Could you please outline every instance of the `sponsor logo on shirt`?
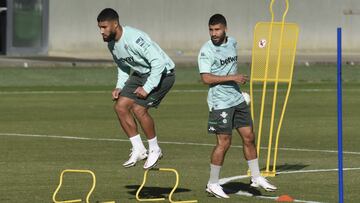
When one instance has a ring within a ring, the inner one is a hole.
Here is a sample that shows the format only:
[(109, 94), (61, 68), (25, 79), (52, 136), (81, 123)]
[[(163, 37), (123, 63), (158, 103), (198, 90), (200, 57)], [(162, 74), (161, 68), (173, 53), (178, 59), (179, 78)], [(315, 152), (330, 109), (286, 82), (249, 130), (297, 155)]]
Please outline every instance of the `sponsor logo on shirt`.
[(220, 63), (221, 65), (225, 65), (230, 63), (233, 62), (237, 62), (237, 58), (239, 57), (236, 56), (232, 56), (234, 57), (229, 57), (225, 59), (224, 60), (220, 59)]
[(134, 58), (131, 56), (129, 57), (123, 58), (119, 58), (119, 61), (123, 63), (127, 62), (128, 63), (134, 62)]

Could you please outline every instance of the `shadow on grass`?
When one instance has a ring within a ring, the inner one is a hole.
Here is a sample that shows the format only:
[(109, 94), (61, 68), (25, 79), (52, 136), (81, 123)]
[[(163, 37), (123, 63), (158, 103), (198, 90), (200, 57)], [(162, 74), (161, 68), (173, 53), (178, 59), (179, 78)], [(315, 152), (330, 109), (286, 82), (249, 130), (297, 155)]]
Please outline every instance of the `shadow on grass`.
[[(241, 193), (245, 196), (267, 196), (269, 195), (264, 195), (256, 188), (250, 186), (250, 183), (234, 182), (229, 182), (222, 185), (223, 188), (225, 193), (230, 194)], [(276, 172), (287, 171), (296, 171), (301, 170), (309, 166), (309, 165), (302, 164), (296, 163), (298, 164), (290, 164), (286, 163), (282, 165), (278, 165), (276, 169), (278, 171)], [(272, 170), (272, 165), (269, 166), (270, 170)], [(263, 171), (267, 168), (264, 168), (260, 170)]]
[[(307, 165), (299, 163), (295, 164), (291, 164), (285, 163), (286, 164), (276, 166), (276, 170), (277, 172), (288, 171), (296, 171), (301, 170), (309, 166), (310, 165)], [(273, 165), (270, 165), (269, 168), (271, 171), (273, 167)], [(263, 171), (266, 169), (266, 168), (265, 167), (260, 170)]]
[(222, 185), (225, 193), (230, 194), (234, 194), (240, 192), (238, 191), (249, 193), (254, 196), (259, 196), (263, 194), (257, 189), (250, 186), (250, 183), (248, 184), (240, 182), (230, 182)]
[[(140, 197), (145, 199), (148, 198), (167, 198), (173, 188), (171, 187), (143, 187), (139, 195)], [(124, 186), (128, 189), (130, 189), (131, 190), (127, 192), (132, 195), (136, 195), (136, 193), (140, 185), (126, 185), (128, 186)], [(182, 192), (187, 192), (191, 191), (191, 190), (184, 188), (177, 188), (174, 193), (174, 194)]]

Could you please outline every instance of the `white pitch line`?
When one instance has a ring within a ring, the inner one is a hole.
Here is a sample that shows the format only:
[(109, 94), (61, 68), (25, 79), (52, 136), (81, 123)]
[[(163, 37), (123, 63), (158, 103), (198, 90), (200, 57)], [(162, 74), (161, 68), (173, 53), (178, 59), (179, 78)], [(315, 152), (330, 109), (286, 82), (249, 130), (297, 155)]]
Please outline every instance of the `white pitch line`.
[[(275, 173), (277, 174), (288, 174), (307, 173), (312, 173), (327, 172), (331, 172), (338, 171), (338, 169), (314, 169), (313, 170), (309, 170), (289, 171), (285, 171)], [(275, 200), (280, 197), (278, 196), (274, 197), (266, 196), (261, 196), (263, 195), (256, 196), (246, 191), (241, 191), (241, 190), (234, 194), (238, 195), (250, 197), (254, 197), (264, 199), (271, 199)], [(245, 175), (240, 175), (238, 176), (229, 177), (225, 178), (221, 178), (219, 181), (220, 185), (223, 185), (227, 183), (235, 180), (239, 180), (249, 178), (249, 176)], [(294, 202), (311, 203), (319, 203), (321, 202), (314, 201), (310, 201), (304, 200), (294, 199)], [(360, 170), (360, 168), (344, 168), (343, 170), (345, 171)]]
[[(45, 138), (66, 139), (79, 140), (100, 141), (122, 142), (129, 142), (129, 139), (101, 138), (79, 137), (74, 136), (70, 136), (48, 135), (32, 134), (10, 133), (0, 133), (0, 136), (7, 136), (28, 137), (34, 137)], [(159, 141), (159, 143), (165, 144), (182, 145), (203, 146), (211, 146), (211, 147), (215, 146), (215, 144), (203, 143), (181, 142), (163, 141)], [(319, 150), (309, 149), (287, 148), (278, 148), (279, 150), (288, 151), (295, 151), (312, 152), (333, 153), (337, 153), (337, 151), (335, 150)], [(360, 155), (360, 152), (343, 151), (343, 154), (347, 154)], [(233, 148), (242, 148), (242, 146), (234, 145)], [(268, 149), (265, 147), (261, 147), (262, 150)]]
[(188, 89), (190, 90), (171, 90), (170, 93), (195, 93), (204, 92), (208, 92), (208, 90), (206, 89), (197, 89), (199, 90), (192, 89), (194, 90)]
[[(319, 169), (305, 170), (289, 171), (285, 171), (277, 172), (276, 174), (280, 175), (281, 174), (288, 174), (305, 173), (309, 173), (326, 172), (331, 172), (338, 171), (337, 167), (336, 169)], [(240, 176), (235, 176), (223, 178), (220, 179), (219, 182), (222, 185), (235, 180), (239, 180), (247, 178), (249, 178), (249, 176), (247, 175), (238, 175)], [(356, 168), (343, 168), (343, 171), (349, 171), (356, 170), (360, 170), (360, 167)]]
[[(337, 167), (336, 169), (320, 169), (306, 170), (290, 171), (286, 171), (278, 172), (275, 174), (287, 174), (304, 173), (308, 173), (325, 172), (331, 172), (338, 171)], [(360, 167), (356, 168), (343, 168), (343, 171), (349, 171), (356, 170), (360, 170)]]
[[(294, 88), (290, 91), (299, 92), (335, 92), (338, 90), (336, 89), (330, 89), (312, 88), (300, 88), (298, 89)], [(175, 93), (191, 93), (204, 92), (208, 92), (208, 90), (171, 90), (170, 93), (172, 92)], [(343, 89), (343, 91), (354, 92), (359, 92), (360, 90), (360, 89)], [(278, 89), (278, 91), (284, 92), (288, 90), (286, 89)], [(254, 92), (260, 92), (263, 90), (254, 90)], [(269, 92), (273, 92), (273, 90), (268, 90)]]
[[(21, 94), (81, 94), (79, 93), (86, 94), (104, 94), (109, 93), (110, 95), (111, 91), (110, 90), (108, 91), (100, 91), (102, 90), (96, 91), (76, 91), (78, 90), (70, 91), (65, 91), (61, 90), (57, 91), (51, 91), (46, 90), (42, 91), (0, 91), (0, 94), (14, 95)], [(205, 93), (209, 90), (171, 90), (170, 93)]]
[[(277, 201), (276, 200), (280, 197), (278, 196), (264, 196), (260, 195), (256, 196), (248, 192), (244, 191), (238, 191), (238, 192), (234, 194), (242, 196), (253, 197), (263, 199), (269, 199)], [(294, 199), (293, 202), (308, 203), (320, 203), (322, 202), (312, 201), (302, 200), (298, 199)]]
[[(282, 147), (278, 148), (278, 149), (286, 151), (298, 151), (315, 152), (319, 152), (334, 153), (338, 153), (338, 151), (336, 150), (325, 150), (309, 149), (305, 149), (289, 148), (280, 148)], [(360, 155), (360, 152), (353, 152), (347, 151), (343, 151), (344, 154), (351, 154)], [(261, 147), (261, 149), (267, 149), (267, 147)]]
[[(127, 139), (100, 138), (79, 137), (71, 136), (44, 135), (32, 134), (8, 133), (0, 133), (0, 136), (6, 136), (29, 137), (49, 138), (62, 139), (80, 140), (99, 141), (103, 141), (124, 142), (129, 142), (129, 140)], [(277, 172), (277, 174), (287, 174), (306, 173), (327, 172), (331, 172), (339, 170), (337, 169), (316, 169), (312, 170), (287, 171)], [(236, 176), (224, 178), (220, 179), (219, 181), (221, 185), (225, 184), (231, 181), (248, 178), (248, 175), (239, 175), (241, 176)], [(169, 144), (184, 145), (207, 146), (214, 146), (214, 144), (200, 143), (173, 142), (168, 142), (160, 142), (158, 143)], [(314, 150), (302, 149), (282, 148), (278, 148), (281, 150), (285, 150), (308, 151), (312, 151), (330, 153), (337, 152), (330, 150)], [(294, 199), (294, 202), (309, 203), (320, 203), (322, 202)], [(246, 196), (254, 196), (254, 195), (250, 193), (242, 191), (238, 191), (238, 192), (234, 194)], [(275, 197), (263, 196), (255, 196), (256, 198), (269, 199), (275, 200), (280, 197)], [(360, 168), (345, 168), (342, 170), (347, 171), (356, 170), (360, 170)], [(345, 152), (343, 153), (356, 154), (360, 154), (360, 152)], [(240, 146), (232, 146), (235, 147), (242, 147)]]
[(43, 91), (0, 91), (0, 94), (16, 95), (19, 94), (77, 94), (81, 93), (86, 94), (102, 94), (107, 93), (111, 94), (111, 91), (75, 91), (77, 90), (71, 91), (62, 91), (64, 90), (56, 91), (51, 91), (45, 90)]
[(103, 138), (93, 138), (83, 137), (67, 136), (49, 135), (32, 134), (28, 134), (10, 133), (0, 133), (0, 135), (5, 136), (25, 137), (31, 137), (48, 138), (64, 139), (81, 140), (99, 141), (108, 141), (125, 142), (129, 142), (129, 140), (127, 139), (121, 139)]
[(219, 179), (219, 184), (222, 185), (235, 180), (239, 180), (247, 178), (249, 178), (249, 176), (247, 175), (238, 175), (240, 176), (235, 176), (223, 178)]
[[(242, 191), (237, 191), (239, 192), (235, 193), (237, 195), (251, 197), (259, 198), (260, 199), (269, 199), (277, 201), (276, 200), (280, 197), (278, 196), (274, 196), (276, 197), (270, 196), (264, 196), (260, 195), (256, 196), (250, 193)], [(314, 201), (302, 200), (298, 199), (294, 199), (292, 202), (309, 203), (320, 203), (322, 202)]]
[[(50, 91), (46, 90), (42, 91), (38, 90), (40, 91), (0, 91), (0, 94), (5, 94), (10, 95), (15, 94), (77, 94), (81, 93), (90, 94), (98, 94), (111, 93), (111, 91), (101, 91), (103, 90), (95, 91), (97, 90), (91, 91), (80, 91), (76, 90), (72, 91), (65, 91), (61, 90), (57, 91)], [(291, 91), (298, 92), (334, 92), (338, 90), (334, 89), (295, 89), (295, 88)], [(208, 90), (202, 89), (197, 89), (199, 90), (194, 89), (191, 89), (187, 90), (171, 90), (170, 93), (204, 93), (208, 92)], [(359, 92), (360, 90), (360, 89), (343, 89), (343, 91), (350, 92)], [(286, 91), (285, 89), (281, 89), (278, 91)], [(255, 92), (259, 92), (263, 90), (261, 90), (255, 90)]]

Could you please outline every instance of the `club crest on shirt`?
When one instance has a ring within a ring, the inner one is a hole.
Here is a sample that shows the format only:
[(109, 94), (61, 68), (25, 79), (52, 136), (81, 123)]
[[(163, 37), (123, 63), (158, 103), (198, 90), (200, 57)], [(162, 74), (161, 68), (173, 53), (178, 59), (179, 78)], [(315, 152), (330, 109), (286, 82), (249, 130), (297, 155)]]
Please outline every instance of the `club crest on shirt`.
[(222, 118), (226, 118), (228, 115), (224, 110), (220, 115)]

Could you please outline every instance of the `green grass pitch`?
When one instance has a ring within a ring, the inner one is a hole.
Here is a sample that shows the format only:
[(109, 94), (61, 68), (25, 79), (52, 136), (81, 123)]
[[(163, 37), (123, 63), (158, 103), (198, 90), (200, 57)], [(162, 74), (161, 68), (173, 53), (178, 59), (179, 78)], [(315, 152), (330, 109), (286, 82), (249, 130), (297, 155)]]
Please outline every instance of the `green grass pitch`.
[[(60, 172), (64, 169), (90, 169), (96, 173), (97, 184), (90, 202), (100, 202), (114, 200), (118, 202), (136, 202), (135, 193), (141, 183), (144, 172), (141, 161), (134, 167), (126, 169), (121, 166), (128, 157), (130, 146), (116, 119), (111, 98), (111, 92), (116, 79), (116, 69), (96, 67), (88, 68), (31, 68), (0, 68), (0, 203), (35, 203), (52, 202), (52, 195), (58, 184)], [(321, 202), (337, 202), (337, 121), (336, 98), (336, 65), (315, 65), (310, 67), (300, 66), (295, 67), (294, 82), (280, 137), (278, 160), (279, 172), (289, 171), (269, 179), (280, 189), (273, 193), (258, 190), (254, 192), (260, 196), (273, 197), (287, 194), (298, 200)], [(216, 139), (206, 133), (206, 124), (208, 112), (206, 101), (207, 87), (200, 82), (196, 67), (178, 67), (176, 84), (159, 108), (151, 111), (156, 123), (157, 134), (165, 156), (159, 163), (159, 167), (175, 168), (180, 174), (180, 184), (173, 197), (176, 200), (196, 199), (202, 202), (274, 202), (274, 200), (235, 194), (238, 190), (249, 191), (249, 178), (239, 179), (228, 182), (223, 186), (230, 192), (230, 200), (220, 200), (206, 194), (204, 189), (207, 182), (209, 170), (209, 157)], [(360, 146), (360, 91), (360, 66), (344, 66), (343, 116), (344, 136), (344, 168), (353, 168), (344, 172), (344, 186), (345, 202), (360, 202)], [(222, 178), (244, 175), (247, 169), (247, 164), (243, 157), (240, 137), (234, 133), (232, 148), (228, 152), (221, 175)], [(68, 174), (58, 197), (62, 200), (84, 198), (91, 182), (87, 175)], [(174, 176), (169, 173), (150, 172), (149, 178), (142, 195), (147, 197), (162, 196), (167, 197), (174, 183)], [(262, 144), (260, 160), (261, 168), (265, 165), (266, 144)], [(240, 66), (240, 72), (250, 73), (247, 67)], [(244, 85), (243, 89), (248, 91), (249, 85)]]

